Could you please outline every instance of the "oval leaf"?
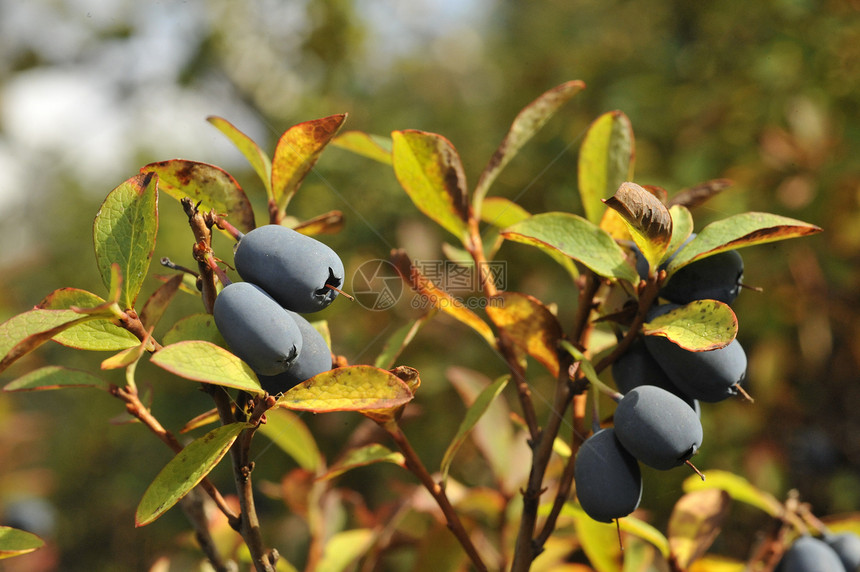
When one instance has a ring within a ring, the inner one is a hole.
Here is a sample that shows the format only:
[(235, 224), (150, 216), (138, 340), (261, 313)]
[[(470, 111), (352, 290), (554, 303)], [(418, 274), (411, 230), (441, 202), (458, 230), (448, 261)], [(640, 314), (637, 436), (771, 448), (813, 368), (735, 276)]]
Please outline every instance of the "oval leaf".
[(159, 182), (159, 188), (177, 200), (187, 197), (201, 204), (202, 209), (211, 210), (226, 217), (230, 223), (241, 231), (248, 232), (256, 226), (252, 206), (238, 182), (228, 173), (219, 167), (210, 164), (187, 160), (174, 159), (150, 164), (141, 168), (141, 173), (157, 173)]
[(46, 366), (35, 370), (11, 382), (4, 387), (4, 391), (10, 392), (17, 391), (25, 391), (48, 390), (70, 387), (90, 387), (107, 390), (109, 385), (100, 378), (85, 371), (54, 366)]
[(514, 119), (508, 132), (484, 169), (476, 186), (473, 203), (476, 212), (481, 213), (483, 200), (488, 190), (501, 171), (526, 143), (533, 137), (564, 103), (585, 88), (584, 82), (573, 79), (543, 93), (536, 99), (523, 108)]
[(370, 444), (363, 447), (350, 449), (345, 456), (338, 461), (323, 475), (319, 477), (322, 480), (327, 480), (338, 476), (352, 469), (382, 462), (391, 463), (405, 468), (405, 457), (401, 453), (393, 451), (382, 445), (378, 444)]
[(151, 356), (151, 362), (156, 365), (181, 377), (201, 382), (235, 388), (259, 395), (264, 393), (256, 376), (249, 366), (236, 356), (225, 349), (207, 341), (192, 340), (179, 342), (166, 346)]
[(388, 165), (392, 165), (392, 160), (391, 153), (392, 143), (390, 138), (376, 135), (369, 134), (359, 131), (347, 131), (334, 138), (331, 143), (335, 146), (348, 150), (352, 152)]
[(633, 178), (634, 151), (634, 137), (632, 127), (627, 116), (619, 111), (612, 111), (599, 116), (590, 126), (581, 145), (578, 162), (578, 181), (580, 195), (586, 218), (594, 224), (599, 224), (605, 209), (602, 200), (612, 195), (623, 182)]
[(6, 526), (0, 526), (0, 559), (4, 559), (22, 555), (32, 552), (40, 548), (44, 545), (44, 541), (37, 536), (29, 532)]
[(691, 563), (701, 557), (714, 542), (729, 511), (730, 497), (725, 491), (717, 489), (706, 489), (685, 494), (675, 503), (668, 525), (669, 544), (672, 557), (681, 569), (688, 569)]
[(272, 163), (272, 187), (273, 197), (279, 213), (284, 214), (287, 205), (307, 175), (316, 163), (322, 151), (337, 133), (346, 119), (347, 114), (338, 114), (297, 124), (288, 129), (280, 138), (276, 146)]
[(773, 517), (778, 519), (783, 513), (783, 508), (781, 503), (771, 495), (757, 488), (745, 479), (728, 471), (712, 470), (705, 472), (705, 480), (696, 475), (692, 475), (683, 481), (683, 491), (689, 492), (715, 488), (725, 491), (734, 500), (745, 503), (758, 508)]
[(605, 204), (617, 212), (625, 222), (633, 239), (649, 263), (651, 268), (656, 268), (666, 252), (672, 237), (672, 219), (668, 209), (655, 195), (637, 184), (630, 182), (623, 182), (611, 197), (604, 200)]
[(165, 346), (174, 344), (181, 341), (188, 341), (192, 340), (207, 341), (221, 347), (227, 347), (226, 343), (216, 326), (212, 315), (208, 313), (191, 314), (183, 318), (176, 322), (163, 336), (163, 343)]
[(498, 228), (505, 228), (529, 218), (531, 214), (518, 204), (508, 199), (501, 197), (487, 197), (483, 202), (480, 216), (482, 221), (490, 224)]
[(679, 252), (668, 266), (667, 271), (670, 275), (682, 267), (694, 261), (723, 251), (814, 234), (822, 231), (820, 227), (801, 221), (773, 214), (756, 212), (749, 212), (728, 217), (705, 226), (692, 241)]
[(303, 468), (315, 474), (324, 468), (324, 459), (317, 446), (316, 442), (308, 428), (295, 413), (282, 408), (272, 408), (266, 414), (266, 423), (259, 426), (258, 430), (264, 434)]
[(207, 475), (221, 460), (242, 430), (251, 427), (251, 424), (238, 422), (218, 427), (192, 442), (176, 455), (159, 473), (146, 490), (137, 508), (134, 524), (138, 527), (151, 523), (179, 501)]
[[(127, 330), (115, 324), (111, 320), (103, 319), (90, 321), (69, 328), (53, 337), (52, 340), (65, 346), (77, 349), (97, 351), (119, 351), (140, 345), (140, 340)], [(100, 306), (105, 303), (104, 299), (90, 292), (74, 288), (64, 288), (55, 291), (48, 295), (37, 307), (44, 309), (69, 309), (73, 307), (83, 308)]]
[(663, 336), (684, 349), (691, 351), (708, 351), (724, 347), (735, 339), (738, 329), (737, 317), (727, 304), (714, 300), (697, 300), (657, 317), (643, 325), (643, 334)]
[(147, 300), (140, 314), (140, 319), (146, 329), (150, 330), (156, 326), (160, 320), (173, 298), (178, 291), (183, 279), (183, 275), (177, 274), (158, 288)]
[(607, 278), (624, 279), (638, 284), (639, 278), (634, 268), (628, 263), (624, 252), (607, 232), (583, 218), (573, 214), (558, 212), (550, 212), (535, 215), (508, 228), (501, 233), (504, 238), (518, 242), (554, 249), (581, 263), (599, 275)]
[(365, 365), (358, 365), (338, 368), (322, 373), (290, 389), (278, 400), (278, 404), (289, 409), (317, 412), (378, 410), (394, 408), (405, 404), (412, 400), (414, 396), (408, 385), (398, 377), (385, 370)]
[(155, 246), (158, 223), (158, 177), (149, 171), (132, 177), (110, 192), (95, 217), (93, 227), (94, 247), (98, 266), (105, 286), (111, 288), (111, 264), (118, 264), (123, 280), (118, 302), (125, 309), (133, 308), (136, 297), (146, 276)]
[(442, 136), (417, 130), (393, 131), (392, 138), (392, 156), (395, 175), (401, 185), (419, 210), (465, 243), (467, 235), (468, 206), (466, 200), (466, 186), (465, 177), (459, 155), (453, 145)]
[(253, 168), (263, 183), (269, 197), (272, 198), (271, 183), (271, 175), (272, 167), (270, 158), (252, 139), (229, 122), (221, 117), (211, 116), (206, 119), (231, 140), (238, 149), (245, 157)]
[(557, 352), (557, 344), (563, 333), (561, 326), (550, 310), (534, 297), (516, 292), (499, 292), (500, 304), (491, 304), (487, 306), (486, 311), (492, 322), (520, 348), (541, 363), (554, 377), (558, 376), (559, 366)]
[(316, 572), (343, 572), (350, 569), (353, 563), (360, 557), (366, 553), (371, 546), (375, 538), (375, 532), (370, 529), (356, 529), (336, 533), (326, 541), (322, 558), (315, 568)]

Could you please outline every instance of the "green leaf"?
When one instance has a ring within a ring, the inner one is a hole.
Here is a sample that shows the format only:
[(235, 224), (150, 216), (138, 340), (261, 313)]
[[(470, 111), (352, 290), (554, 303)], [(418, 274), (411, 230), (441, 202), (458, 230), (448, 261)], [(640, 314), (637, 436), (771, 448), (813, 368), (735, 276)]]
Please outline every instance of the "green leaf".
[(110, 192), (96, 215), (93, 226), (94, 247), (98, 266), (105, 286), (111, 288), (111, 264), (118, 264), (123, 280), (118, 303), (125, 309), (131, 309), (147, 274), (151, 258), (154, 250), (158, 225), (158, 178), (152, 173), (143, 173), (129, 179)]
[(689, 210), (685, 207), (681, 205), (674, 205), (668, 210), (672, 219), (672, 236), (668, 247), (661, 262), (663, 262), (680, 248), (683, 243), (690, 237), (693, 229), (693, 219)]
[[(101, 319), (89, 321), (67, 329), (54, 336), (52, 340), (65, 346), (77, 349), (96, 351), (118, 351), (140, 345), (140, 340), (126, 329), (114, 324), (112, 320)], [(86, 308), (99, 306), (105, 303), (104, 299), (90, 292), (74, 288), (65, 288), (53, 291), (37, 307), (43, 309), (69, 309), (73, 307)]]
[(557, 351), (557, 344), (563, 333), (557, 318), (550, 310), (537, 299), (531, 296), (515, 292), (499, 292), (500, 304), (488, 304), (486, 310), (488, 315), (497, 328), (502, 331), (522, 350), (540, 362), (554, 377), (558, 377), (559, 367)]
[(347, 114), (338, 114), (297, 124), (288, 129), (281, 137), (276, 145), (272, 165), (272, 191), (278, 213), (284, 214), (287, 205), (308, 173), (312, 170), (323, 150), (337, 133), (346, 119)]
[(192, 442), (176, 455), (158, 474), (145, 492), (137, 508), (134, 524), (138, 527), (146, 525), (154, 521), (186, 495), (194, 487), (214, 468), (227, 452), (241, 431), (252, 426), (250, 424), (237, 422), (219, 427)]
[(498, 228), (506, 228), (530, 217), (532, 215), (518, 204), (508, 199), (501, 197), (488, 197), (483, 200), (480, 216), (482, 221), (490, 224)]
[(258, 430), (266, 436), (293, 459), (303, 468), (314, 474), (323, 469), (325, 462), (311, 433), (306, 425), (301, 420), (297, 414), (282, 408), (272, 408), (266, 414), (266, 423), (259, 426)]
[(722, 525), (728, 515), (730, 504), (730, 497), (725, 491), (718, 489), (705, 489), (686, 493), (675, 503), (668, 525), (669, 543), (674, 561), (684, 570), (688, 569), (691, 563), (701, 557), (713, 543), (720, 531)]
[(270, 158), (252, 139), (229, 122), (221, 117), (211, 116), (206, 119), (229, 138), (248, 161), (263, 183), (269, 197), (272, 198), (271, 181), (271, 177), (272, 167)]
[(679, 346), (690, 351), (708, 351), (724, 347), (735, 339), (738, 329), (737, 317), (729, 305), (716, 300), (696, 300), (657, 317), (643, 325), (643, 334), (663, 336)]
[(810, 235), (821, 232), (822, 228), (808, 223), (774, 214), (755, 212), (749, 212), (732, 216), (712, 223), (703, 228), (694, 239), (687, 244), (674, 258), (666, 270), (669, 275), (691, 262), (724, 251), (765, 243)]
[(4, 559), (22, 555), (32, 552), (40, 548), (44, 545), (44, 541), (37, 536), (29, 532), (6, 526), (0, 526), (0, 559)]
[(4, 387), (4, 392), (48, 390), (70, 387), (90, 387), (107, 390), (108, 384), (100, 378), (85, 371), (54, 366), (46, 366), (35, 370), (11, 382)]
[(635, 270), (628, 262), (624, 252), (608, 233), (592, 223), (576, 215), (560, 212), (550, 212), (535, 215), (512, 226), (501, 232), (504, 238), (518, 242), (556, 250), (573, 259), (578, 261), (599, 275), (607, 278), (624, 279), (632, 283), (638, 283), (639, 278)]
[(633, 180), (634, 138), (632, 127), (627, 116), (619, 111), (612, 111), (602, 115), (592, 123), (587, 132), (580, 149), (578, 164), (578, 176), (579, 190), (586, 218), (594, 224), (600, 223), (604, 210), (602, 200), (612, 195), (624, 181)]
[(218, 330), (215, 324), (213, 316), (208, 313), (191, 314), (183, 318), (178, 321), (165, 333), (162, 340), (165, 346), (174, 344), (181, 341), (188, 341), (192, 340), (207, 341), (218, 346), (226, 348), (227, 344)]
[[(612, 531), (614, 536), (613, 549), (610, 556), (615, 555), (620, 557), (620, 551), (616, 553), (615, 549), (618, 545), (618, 537), (615, 523), (601, 523), (590, 518), (581, 507), (568, 501), (562, 508), (561, 515), (573, 518), (579, 531), (582, 523), (586, 525), (586, 534), (594, 534), (595, 538), (588, 541), (599, 541), (600, 535), (605, 535), (608, 539), (608, 531)], [(669, 554), (669, 540), (657, 529), (651, 525), (633, 516), (626, 516), (616, 521), (621, 530), (648, 542), (656, 548), (666, 558)], [(551, 504), (542, 504), (539, 513), (543, 515), (550, 513)], [(611, 558), (604, 559), (600, 558), (608, 569), (615, 569)], [(594, 552), (599, 549), (596, 544), (589, 549)]]
[(630, 182), (623, 182), (611, 197), (604, 200), (605, 204), (617, 212), (624, 221), (634, 241), (648, 262), (651, 268), (657, 268), (667, 250), (673, 234), (672, 230), (673, 222), (668, 209), (655, 195), (637, 184)]
[(631, 516), (627, 516), (618, 521), (622, 531), (626, 532), (646, 541), (658, 549), (664, 558), (668, 558), (669, 554), (669, 541), (657, 528), (646, 522)]
[(446, 483), (450, 466), (457, 452), (464, 442), (467, 436), (481, 418), (498, 395), (503, 391), (509, 380), (509, 376), (503, 376), (484, 389), (467, 411), (461, 423), (455, 436), (447, 448), (442, 460), (440, 468), (442, 484)]
[(409, 345), (423, 325), (427, 322), (431, 314), (425, 314), (419, 318), (408, 322), (396, 330), (388, 339), (382, 351), (374, 362), (374, 366), (384, 369), (389, 369), (395, 365), (395, 361), (402, 350)]
[(391, 153), (392, 143), (390, 138), (376, 135), (369, 134), (359, 131), (348, 131), (339, 135), (332, 140), (332, 145), (348, 150), (352, 152), (388, 165), (392, 165), (392, 160)]
[(393, 131), (392, 138), (392, 152), (393, 166), (396, 178), (419, 210), (466, 244), (468, 232), (467, 223), (469, 212), (466, 196), (466, 186), (465, 177), (459, 155), (453, 145), (442, 136), (417, 130)]
[(164, 347), (153, 355), (150, 362), (181, 377), (201, 382), (235, 388), (259, 395), (264, 393), (255, 374), (246, 363), (225, 349), (207, 341), (190, 340), (178, 342)]
[(333, 369), (319, 374), (287, 391), (278, 401), (278, 405), (295, 410), (303, 410), (316, 412), (376, 410), (394, 408), (405, 404), (412, 400), (414, 395), (406, 383), (388, 371), (366, 365), (357, 365)]
[(711, 470), (705, 472), (705, 481), (696, 475), (692, 475), (683, 481), (683, 491), (690, 492), (715, 488), (725, 491), (734, 500), (748, 504), (757, 508), (775, 518), (779, 518), (783, 513), (783, 505), (771, 495), (759, 489), (742, 477), (727, 471)]
[(159, 188), (175, 199), (180, 200), (187, 197), (200, 204), (201, 210), (211, 210), (227, 218), (228, 222), (241, 231), (248, 232), (256, 226), (252, 206), (240, 185), (230, 174), (215, 165), (182, 159), (174, 159), (149, 164), (141, 168), (141, 173), (154, 173), (158, 174)]
[(566, 503), (564, 512), (572, 517), (575, 525), (577, 539), (580, 543), (590, 563), (597, 572), (621, 572), (623, 565), (622, 552), (615, 523), (604, 523), (596, 521), (589, 517), (581, 508), (570, 503)]
[(343, 572), (351, 568), (352, 564), (369, 550), (375, 538), (374, 530), (368, 529), (357, 529), (335, 533), (325, 544), (323, 555), (315, 570), (319, 572)]
[(370, 444), (363, 447), (349, 449), (345, 456), (335, 463), (320, 479), (332, 479), (346, 472), (356, 468), (382, 462), (394, 464), (403, 467), (405, 466), (405, 458), (401, 453), (393, 451), (382, 445), (378, 444)]
[(561, 106), (585, 88), (585, 83), (573, 79), (543, 93), (536, 99), (523, 108), (514, 119), (508, 132), (484, 169), (477, 183), (473, 199), (473, 207), (476, 213), (480, 213), (482, 209), (482, 203), (490, 187), (501, 171), (518, 152), (543, 126), (556, 112)]

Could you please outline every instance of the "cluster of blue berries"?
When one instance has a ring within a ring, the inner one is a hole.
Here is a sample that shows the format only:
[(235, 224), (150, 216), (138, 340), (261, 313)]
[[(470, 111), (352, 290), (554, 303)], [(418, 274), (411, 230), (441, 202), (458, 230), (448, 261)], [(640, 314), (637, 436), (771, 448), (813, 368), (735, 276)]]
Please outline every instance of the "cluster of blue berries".
[(225, 286), (216, 298), (213, 313), (216, 325), (233, 353), (245, 361), (258, 376), (263, 388), (271, 394), (283, 392), (316, 375), (332, 368), (331, 352), (323, 337), (301, 314), (313, 313), (326, 308), (337, 296), (344, 281), (344, 267), (338, 255), (328, 246), (310, 237), (283, 226), (271, 224), (257, 228), (240, 237), (234, 256), (236, 270), (245, 282), (235, 282)]

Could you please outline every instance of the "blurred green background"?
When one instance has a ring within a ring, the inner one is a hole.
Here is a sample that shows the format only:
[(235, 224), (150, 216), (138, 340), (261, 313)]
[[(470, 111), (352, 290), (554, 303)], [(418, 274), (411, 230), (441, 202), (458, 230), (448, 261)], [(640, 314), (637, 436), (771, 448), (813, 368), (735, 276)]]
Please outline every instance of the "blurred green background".
[[(72, 286), (104, 294), (92, 254), (91, 221), (108, 192), (149, 162), (179, 157), (218, 164), (236, 176), (264, 219), (263, 188), (238, 152), (204, 118), (220, 114), (271, 151), (280, 133), (295, 123), (336, 113), (350, 113), (345, 128), (380, 134), (411, 127), (443, 134), (458, 148), (472, 186), (518, 110), (545, 90), (571, 78), (587, 85), (505, 170), (490, 193), (515, 199), (532, 212), (576, 209), (576, 156), (585, 128), (601, 113), (618, 108), (630, 117), (636, 136), (636, 183), (662, 185), (671, 193), (710, 178), (729, 177), (736, 185), (693, 213), (699, 228), (711, 220), (747, 210), (774, 212), (820, 225), (825, 231), (815, 237), (747, 249), (745, 282), (764, 291), (744, 291), (735, 305), (750, 363), (749, 387), (756, 403), (728, 402), (704, 407), (705, 440), (697, 466), (735, 471), (781, 498), (794, 487), (819, 515), (860, 510), (860, 267), (860, 3), (856, 0), (728, 0), (717, 2), (580, 0), (532, 2), (501, 0), (382, 0), (135, 2), (128, 0), (12, 0), (0, 4), (0, 318), (4, 319), (31, 307), (56, 288)], [(61, 570), (142, 570), (183, 544), (184, 516), (174, 509), (155, 525), (133, 529), (134, 508), (146, 486), (171, 455), (139, 426), (110, 424), (123, 411), (118, 401), (98, 392), (73, 391), (0, 395), (0, 515), (34, 497), (49, 500), (44, 527)], [(452, 238), (419, 215), (384, 166), (333, 148), (327, 150), (290, 207), (299, 219), (340, 208), (348, 221), (341, 234), (325, 238), (343, 257), (348, 276), (367, 260), (384, 259), (398, 245), (423, 261), (442, 258), (439, 242)], [(443, 318), (426, 327), (400, 361), (423, 372), (418, 416), (405, 425), (429, 467), (436, 467), (464, 409), (444, 376), (448, 365), (465, 365), (495, 378), (505, 367), (472, 332)], [(334, 350), (354, 363), (372, 363), (386, 335), (412, 315), (407, 305), (376, 313), (341, 299), (322, 315), (331, 323)], [(576, 291), (552, 261), (517, 245), (504, 245), (499, 258), (509, 261), (507, 289), (523, 291), (558, 305), (561, 318), (570, 317)], [(194, 385), (143, 365), (138, 375), (152, 387), (153, 410), (171, 431), (211, 406)], [(162, 195), (156, 260), (163, 256), (190, 265), (192, 240), (179, 204)], [(644, 505), (661, 528), (687, 474), (680, 469), (666, 473), (647, 472)], [(31, 368), (51, 362), (94, 370), (105, 356), (87, 354), (47, 345), (0, 376), (3, 384)], [(339, 452), (358, 415), (307, 418), (330, 460)], [(751, 542), (751, 529), (732, 525), (715, 548), (742, 559)], [(273, 480), (293, 466), (283, 455), (260, 444), (259, 478)], [(198, 300), (179, 297), (156, 336), (178, 317), (201, 310)], [(371, 503), (386, 498), (385, 481), (355, 480)], [(533, 367), (538, 398), (551, 395), (538, 369)], [(228, 484), (230, 475), (220, 467), (213, 478)], [(454, 471), (467, 484), (481, 477)], [(404, 476), (385, 470), (364, 475)], [(143, 297), (160, 284), (151, 278)], [(282, 511), (273, 500), (263, 511)]]

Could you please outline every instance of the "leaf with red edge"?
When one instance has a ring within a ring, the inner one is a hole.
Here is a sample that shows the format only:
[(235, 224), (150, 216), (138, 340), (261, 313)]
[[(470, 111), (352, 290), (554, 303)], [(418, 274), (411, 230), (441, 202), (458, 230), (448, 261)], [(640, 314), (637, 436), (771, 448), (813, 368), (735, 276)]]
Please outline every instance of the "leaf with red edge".
[(256, 227), (252, 206), (240, 185), (231, 175), (219, 167), (205, 163), (180, 159), (175, 159), (149, 164), (141, 168), (141, 173), (158, 173), (159, 188), (177, 200), (188, 198), (201, 205), (201, 209), (210, 210), (227, 218), (228, 222), (241, 231), (248, 232)]
[(307, 175), (315, 165), (322, 151), (338, 132), (346, 119), (348, 114), (338, 114), (300, 123), (291, 127), (283, 133), (276, 145), (272, 163), (272, 190), (277, 212), (284, 214), (287, 205)]
[(687, 570), (691, 563), (701, 557), (713, 543), (720, 531), (722, 525), (728, 515), (731, 499), (728, 493), (719, 489), (705, 489), (684, 494), (675, 504), (668, 525), (668, 539), (672, 558), (681, 570)]
[(229, 138), (249, 162), (263, 183), (269, 197), (272, 198), (271, 183), (271, 173), (272, 169), (271, 160), (267, 154), (248, 136), (228, 121), (220, 117), (215, 116), (211, 116), (206, 119)]
[(642, 326), (643, 335), (655, 335), (665, 337), (682, 348), (694, 352), (715, 350), (727, 346), (736, 338), (738, 327), (737, 317), (729, 305), (717, 300), (702, 299), (694, 301), (656, 317)]
[(466, 245), (468, 233), (467, 221), (469, 217), (465, 176), (459, 155), (450, 141), (437, 134), (415, 130), (405, 130), (392, 132), (392, 153), (395, 176), (417, 208), (435, 222), (453, 234)]
[(183, 279), (183, 275), (177, 274), (165, 283), (160, 286), (147, 300), (140, 314), (141, 321), (147, 330), (157, 325), (179, 288)]
[(528, 141), (537, 133), (562, 105), (586, 87), (583, 81), (573, 80), (564, 83), (545, 92), (522, 109), (514, 119), (508, 132), (484, 169), (477, 183), (473, 199), (473, 206), (476, 212), (480, 212), (484, 198), (488, 190), (501, 171)]
[(520, 348), (541, 363), (554, 377), (558, 377), (559, 367), (557, 352), (557, 344), (563, 333), (559, 322), (549, 309), (537, 299), (529, 295), (515, 292), (499, 292), (500, 304), (488, 304), (486, 311), (492, 322)]
[(366, 365), (357, 365), (338, 368), (319, 374), (287, 391), (278, 400), (278, 405), (294, 410), (302, 410), (316, 412), (377, 410), (391, 409), (404, 405), (413, 399), (414, 394), (407, 384), (389, 371)]
[(6, 526), (0, 526), (0, 559), (5, 559), (30, 553), (44, 546), (44, 541), (36, 535), (26, 531)]

